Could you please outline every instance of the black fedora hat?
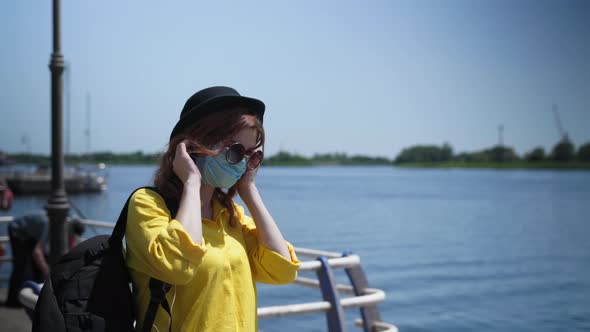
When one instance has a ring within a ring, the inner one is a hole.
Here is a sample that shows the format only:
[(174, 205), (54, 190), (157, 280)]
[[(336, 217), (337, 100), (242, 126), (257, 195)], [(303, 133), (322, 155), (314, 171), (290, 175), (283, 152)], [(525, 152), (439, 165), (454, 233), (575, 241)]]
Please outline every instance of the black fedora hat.
[(201, 90), (192, 95), (186, 102), (181, 112), (180, 118), (171, 133), (170, 139), (186, 130), (190, 126), (203, 117), (216, 111), (222, 110), (227, 108), (240, 106), (246, 108), (250, 111), (262, 121), (265, 110), (265, 104), (258, 99), (242, 96), (233, 88), (222, 86), (216, 86)]

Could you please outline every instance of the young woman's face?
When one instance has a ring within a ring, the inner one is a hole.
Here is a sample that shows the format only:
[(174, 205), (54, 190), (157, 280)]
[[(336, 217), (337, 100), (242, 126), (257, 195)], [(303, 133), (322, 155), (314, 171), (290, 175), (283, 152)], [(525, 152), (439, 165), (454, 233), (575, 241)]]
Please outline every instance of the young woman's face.
[(247, 152), (253, 152), (255, 147), (257, 143), (257, 130), (253, 128), (243, 128), (229, 140), (226, 144), (230, 144), (236, 142), (242, 144)]
[(246, 128), (241, 130), (231, 137), (216, 144), (213, 149), (219, 151), (219, 154), (208, 156), (204, 156), (192, 157), (202, 175), (203, 183), (216, 188), (231, 188), (248, 170), (254, 170), (261, 164), (263, 156), (262, 151), (255, 151), (257, 144), (257, 129)]
[(226, 147), (226, 160), (231, 164), (235, 164), (246, 158), (247, 168), (250, 169), (254, 169), (258, 167), (262, 161), (263, 157), (263, 151), (257, 148), (257, 144), (258, 130), (251, 128), (244, 128), (232, 137), (225, 141), (224, 143)]

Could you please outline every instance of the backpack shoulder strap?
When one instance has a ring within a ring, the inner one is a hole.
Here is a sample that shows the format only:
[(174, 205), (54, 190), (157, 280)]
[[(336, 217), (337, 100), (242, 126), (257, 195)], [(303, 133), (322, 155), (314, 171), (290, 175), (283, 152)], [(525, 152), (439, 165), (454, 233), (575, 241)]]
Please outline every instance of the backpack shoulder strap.
[(109, 245), (113, 247), (115, 246), (120, 247), (122, 246), (122, 241), (125, 234), (127, 222), (128, 208), (131, 197), (139, 190), (146, 188), (153, 188), (144, 186), (136, 189), (130, 194), (125, 203), (122, 209), (118, 218), (111, 236), (109, 240)]
[[(172, 320), (171, 310), (166, 299), (166, 294), (172, 286), (162, 281), (152, 277), (149, 282), (150, 294), (150, 301), (147, 308), (142, 327), (142, 331), (150, 331), (154, 321), (157, 310), (160, 305), (166, 310)], [(178, 209), (178, 204), (167, 200), (156, 187), (144, 186), (133, 191), (128, 198), (121, 212), (109, 241), (111, 246), (115, 245), (122, 246), (122, 240), (126, 229), (129, 203), (131, 198), (138, 190), (145, 189), (149, 189), (159, 194), (164, 199), (173, 219), (175, 217)]]
[[(150, 292), (150, 301), (148, 305), (142, 326), (142, 332), (147, 332), (151, 331), (154, 320), (159, 306), (161, 305), (168, 314), (171, 321), (172, 319), (171, 309), (166, 298), (166, 293), (170, 290), (171, 286), (170, 285), (159, 280), (154, 278), (150, 278), (149, 284)], [(171, 332), (171, 323), (169, 329)]]
[(124, 237), (127, 223), (128, 209), (129, 204), (132, 196), (139, 190), (144, 189), (149, 189), (156, 192), (164, 199), (168, 209), (171, 213), (171, 215), (174, 219), (178, 209), (178, 203), (167, 200), (156, 187), (148, 186), (144, 186), (136, 189), (130, 194), (122, 210), (121, 211), (109, 241), (109, 245), (111, 246), (120, 245), (121, 247), (123, 238)]

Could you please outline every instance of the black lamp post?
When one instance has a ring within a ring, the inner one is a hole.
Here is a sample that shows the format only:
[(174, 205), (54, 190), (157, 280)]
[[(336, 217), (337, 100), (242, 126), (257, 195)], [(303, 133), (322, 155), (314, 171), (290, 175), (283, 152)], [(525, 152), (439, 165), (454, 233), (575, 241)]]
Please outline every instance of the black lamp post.
[(50, 221), (49, 225), (50, 245), (50, 263), (53, 264), (66, 252), (67, 246), (67, 237), (65, 223), (69, 207), (68, 199), (66, 194), (63, 175), (64, 171), (63, 138), (63, 117), (62, 113), (63, 99), (63, 82), (64, 58), (61, 53), (60, 32), (60, 0), (53, 0), (53, 50), (49, 66), (51, 73), (51, 108), (52, 148), (51, 152), (52, 160), (52, 193), (48, 200), (46, 207), (47, 213)]

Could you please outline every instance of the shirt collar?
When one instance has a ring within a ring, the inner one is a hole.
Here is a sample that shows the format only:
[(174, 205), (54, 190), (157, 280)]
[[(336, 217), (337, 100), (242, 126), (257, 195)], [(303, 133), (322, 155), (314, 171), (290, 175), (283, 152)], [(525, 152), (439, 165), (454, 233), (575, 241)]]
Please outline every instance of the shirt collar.
[(216, 220), (220, 217), (220, 215), (228, 210), (227, 209), (216, 197), (215, 197), (212, 198), (212, 203), (213, 211), (212, 215), (215, 221)]

